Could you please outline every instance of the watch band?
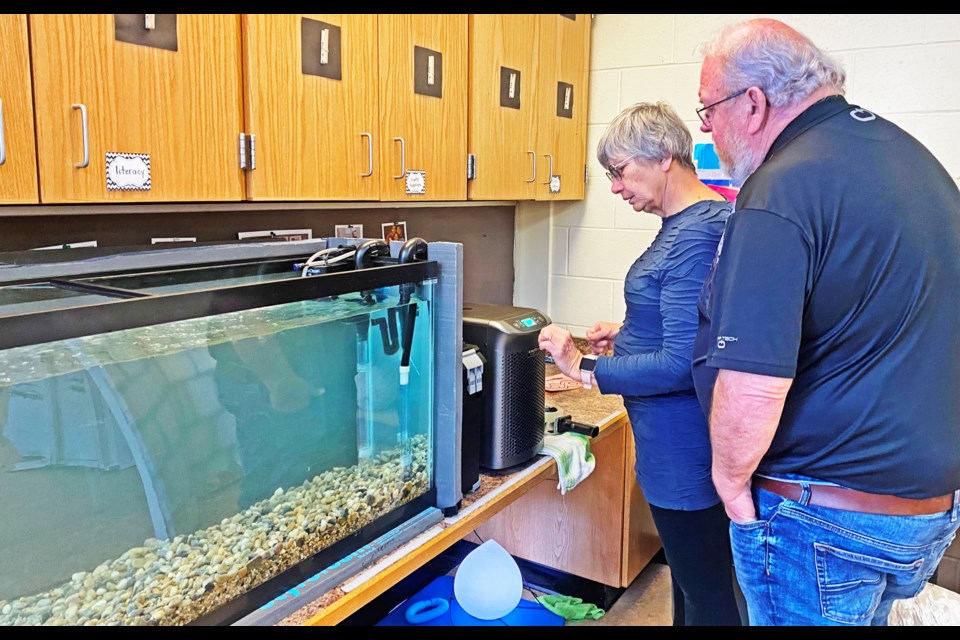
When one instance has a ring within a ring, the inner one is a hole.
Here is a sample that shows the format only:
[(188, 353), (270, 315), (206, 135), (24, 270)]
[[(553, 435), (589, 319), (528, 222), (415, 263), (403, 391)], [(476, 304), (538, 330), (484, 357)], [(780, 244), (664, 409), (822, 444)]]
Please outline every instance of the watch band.
[[(581, 359), (579, 371), (583, 388), (588, 389), (592, 389), (592, 377), (596, 364), (596, 356), (585, 355)], [(586, 368), (584, 364), (589, 362)]]

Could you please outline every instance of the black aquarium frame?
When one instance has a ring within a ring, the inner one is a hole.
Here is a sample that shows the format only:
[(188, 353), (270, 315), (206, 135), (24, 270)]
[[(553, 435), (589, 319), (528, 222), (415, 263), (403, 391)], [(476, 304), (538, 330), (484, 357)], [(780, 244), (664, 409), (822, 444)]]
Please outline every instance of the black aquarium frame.
[(0, 317), (0, 349), (7, 349), (233, 312), (305, 300), (323, 298), (422, 281), (439, 276), (439, 264), (434, 261), (424, 261), (256, 283), (227, 286), (187, 292), (156, 294), (75, 282), (93, 278), (101, 278), (106, 274), (84, 274), (65, 279), (49, 278), (41, 280), (9, 282), (3, 286), (47, 284), (61, 288), (80, 288), (84, 291), (117, 298), (106, 302)]

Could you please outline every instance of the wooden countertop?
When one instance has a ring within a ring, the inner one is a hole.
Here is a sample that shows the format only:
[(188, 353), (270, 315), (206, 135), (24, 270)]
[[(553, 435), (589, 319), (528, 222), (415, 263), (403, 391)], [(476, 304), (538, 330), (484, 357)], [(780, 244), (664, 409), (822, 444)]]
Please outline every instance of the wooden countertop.
[[(545, 392), (545, 404), (558, 407), (571, 415), (574, 421), (598, 426), (612, 422), (626, 414), (621, 395), (603, 395), (595, 387), (589, 390), (580, 388), (557, 392)], [(547, 377), (560, 372), (554, 364), (547, 363), (546, 368)]]
[[(280, 621), (277, 626), (322, 625), (336, 625), (418, 569), (543, 481), (557, 481), (556, 463), (547, 455), (537, 455), (529, 462), (508, 469), (481, 473), (480, 488), (464, 497), (458, 514), (445, 519), (379, 560), (352, 578)], [(620, 396), (603, 396), (595, 388), (588, 390), (582, 389), (545, 393), (545, 404), (558, 406), (575, 421), (598, 426), (601, 432), (594, 440), (600, 440), (626, 422), (626, 413)], [(548, 363), (546, 374), (551, 375), (558, 372), (556, 366)]]

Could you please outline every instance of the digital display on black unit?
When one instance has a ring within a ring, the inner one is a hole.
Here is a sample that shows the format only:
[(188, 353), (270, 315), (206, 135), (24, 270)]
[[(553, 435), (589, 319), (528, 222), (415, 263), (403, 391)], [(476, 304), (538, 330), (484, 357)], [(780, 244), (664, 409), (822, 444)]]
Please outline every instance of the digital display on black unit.
[(510, 324), (515, 328), (522, 331), (533, 329), (543, 326), (545, 323), (543, 316), (539, 314), (533, 314), (533, 315), (522, 317), (515, 317), (509, 320)]

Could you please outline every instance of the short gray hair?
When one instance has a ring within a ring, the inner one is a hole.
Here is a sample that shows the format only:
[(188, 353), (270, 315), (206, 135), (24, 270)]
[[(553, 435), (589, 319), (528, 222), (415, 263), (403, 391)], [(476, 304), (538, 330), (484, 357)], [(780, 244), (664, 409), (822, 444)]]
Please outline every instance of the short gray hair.
[(829, 87), (843, 95), (846, 75), (840, 64), (820, 49), (807, 37), (784, 23), (770, 19), (753, 19), (726, 27), (702, 47), (703, 56), (717, 59), (720, 66), (724, 88), (730, 92), (756, 86), (762, 89), (770, 105), (774, 107), (797, 104), (822, 87)]
[(671, 105), (663, 102), (641, 102), (628, 107), (615, 117), (599, 141), (597, 149), (597, 159), (604, 168), (609, 165), (611, 158), (622, 159), (632, 156), (655, 162), (671, 157), (682, 166), (695, 171), (692, 156), (692, 135)]

